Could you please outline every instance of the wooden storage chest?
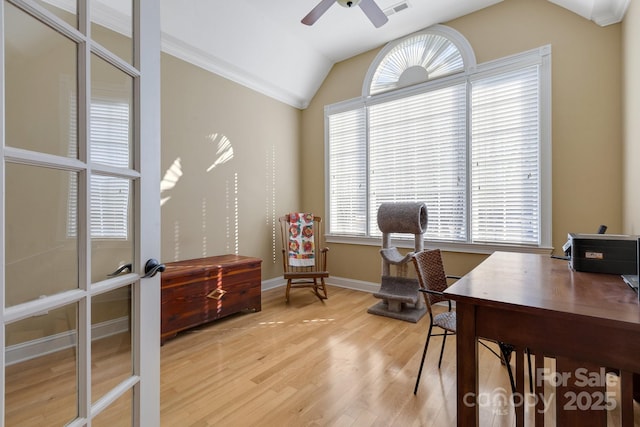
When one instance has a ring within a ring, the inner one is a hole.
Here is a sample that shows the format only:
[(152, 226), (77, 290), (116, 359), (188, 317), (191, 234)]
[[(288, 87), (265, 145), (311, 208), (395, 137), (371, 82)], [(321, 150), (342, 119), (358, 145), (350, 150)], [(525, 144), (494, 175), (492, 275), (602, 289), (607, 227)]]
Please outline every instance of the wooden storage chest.
[(261, 259), (235, 255), (217, 256), (166, 263), (166, 268), (161, 277), (161, 344), (181, 331), (245, 310), (261, 311)]

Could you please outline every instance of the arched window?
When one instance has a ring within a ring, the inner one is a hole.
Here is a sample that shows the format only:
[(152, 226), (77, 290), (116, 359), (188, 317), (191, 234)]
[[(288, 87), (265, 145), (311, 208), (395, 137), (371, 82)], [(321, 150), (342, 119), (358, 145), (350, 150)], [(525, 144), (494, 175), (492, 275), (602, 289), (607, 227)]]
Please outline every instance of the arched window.
[(475, 56), (467, 40), (458, 32), (452, 28), (440, 25), (436, 25), (424, 30), (388, 44), (377, 56), (371, 64), (363, 85), (363, 96), (369, 96), (429, 81), (475, 68)]
[(458, 32), (441, 24), (390, 43), (380, 51), (372, 63), (364, 79), (362, 97), (326, 106), (325, 111), (328, 241), (376, 244), (381, 236), (376, 221), (378, 207), (385, 202), (426, 202), (428, 210), (428, 224), (425, 238), (443, 249), (482, 252), (509, 248), (548, 251), (551, 245), (550, 124), (550, 47), (546, 46), (483, 64), (477, 64), (470, 43)]

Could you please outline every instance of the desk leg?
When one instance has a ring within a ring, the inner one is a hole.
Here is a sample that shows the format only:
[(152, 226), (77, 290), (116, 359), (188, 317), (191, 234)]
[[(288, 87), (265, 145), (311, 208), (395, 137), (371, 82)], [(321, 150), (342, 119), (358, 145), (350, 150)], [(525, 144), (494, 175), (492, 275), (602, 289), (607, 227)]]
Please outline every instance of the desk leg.
[[(516, 370), (516, 396), (514, 396), (516, 423), (516, 427), (524, 427), (525, 404), (526, 400), (525, 398), (524, 375), (524, 353), (522, 347), (517, 347), (515, 352)], [(515, 397), (519, 395), (519, 399)]]
[(535, 411), (535, 427), (544, 427), (544, 419), (545, 413), (544, 400), (545, 394), (543, 378), (539, 377), (543, 371), (544, 367), (544, 355), (540, 352), (538, 353), (534, 353), (535, 363), (535, 373), (533, 378), (530, 378), (534, 383), (535, 396), (537, 396)]
[(476, 307), (472, 304), (457, 302), (456, 306), (457, 320), (457, 330), (456, 334), (457, 350), (457, 425), (460, 427), (471, 427), (478, 426), (479, 422), (479, 418), (477, 401), (478, 391), (478, 353), (475, 321)]
[(621, 390), (619, 398), (621, 408), (621, 423), (622, 427), (633, 427), (634, 423), (633, 393), (633, 373), (626, 371), (620, 371), (620, 382)]

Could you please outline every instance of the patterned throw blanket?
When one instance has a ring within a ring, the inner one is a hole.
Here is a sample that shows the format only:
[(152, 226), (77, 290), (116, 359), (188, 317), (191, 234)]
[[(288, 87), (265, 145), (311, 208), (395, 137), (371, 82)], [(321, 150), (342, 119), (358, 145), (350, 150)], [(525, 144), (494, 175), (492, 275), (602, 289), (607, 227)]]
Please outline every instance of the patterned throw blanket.
[(314, 218), (313, 214), (307, 213), (290, 213), (289, 228), (289, 265), (299, 267), (307, 267), (315, 265), (313, 226)]

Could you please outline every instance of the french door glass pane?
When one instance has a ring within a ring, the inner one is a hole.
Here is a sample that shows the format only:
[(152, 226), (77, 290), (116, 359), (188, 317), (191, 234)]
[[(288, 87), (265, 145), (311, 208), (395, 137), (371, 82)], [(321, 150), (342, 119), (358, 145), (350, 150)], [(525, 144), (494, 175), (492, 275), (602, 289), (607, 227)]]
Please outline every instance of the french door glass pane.
[(5, 168), (7, 186), (5, 192), (5, 247), (6, 259), (5, 279), (6, 287), (5, 294), (6, 306), (11, 306), (65, 291), (78, 288), (78, 243), (75, 231), (77, 216), (77, 173), (56, 169), (19, 164), (7, 163)]
[(134, 244), (133, 233), (132, 190), (133, 186), (130, 180), (121, 178), (99, 175), (93, 175), (91, 179), (91, 246), (92, 250), (91, 255), (91, 278), (93, 283), (106, 279), (112, 273), (124, 266), (133, 262)]
[(133, 413), (132, 409), (133, 401), (133, 392), (130, 390), (121, 396), (107, 408), (104, 410), (93, 419), (92, 426), (95, 427), (129, 427), (133, 425)]
[(77, 45), (69, 39), (5, 1), (4, 31), (5, 35), (5, 134), (7, 146), (56, 155), (75, 157), (77, 150), (75, 146), (77, 139)]
[(36, 2), (73, 27), (78, 29), (77, 1), (73, 0), (36, 0)]
[(91, 6), (92, 38), (106, 48), (117, 55), (129, 64), (133, 64), (132, 12), (133, 8), (132, 0), (91, 0)]
[(90, 123), (91, 160), (105, 165), (124, 168), (129, 168), (133, 165), (131, 152), (133, 129), (133, 78), (93, 54), (91, 63), (92, 71), (91, 75), (92, 85)]
[(95, 402), (107, 392), (133, 374), (131, 346), (131, 287), (128, 286), (95, 296), (91, 302), (93, 340), (91, 345), (92, 351), (92, 401)]
[(64, 307), (35, 315), (6, 326), (5, 405), (4, 425), (8, 427), (15, 426), (64, 426), (78, 416), (77, 393), (78, 376), (77, 365), (77, 304), (72, 304)]

